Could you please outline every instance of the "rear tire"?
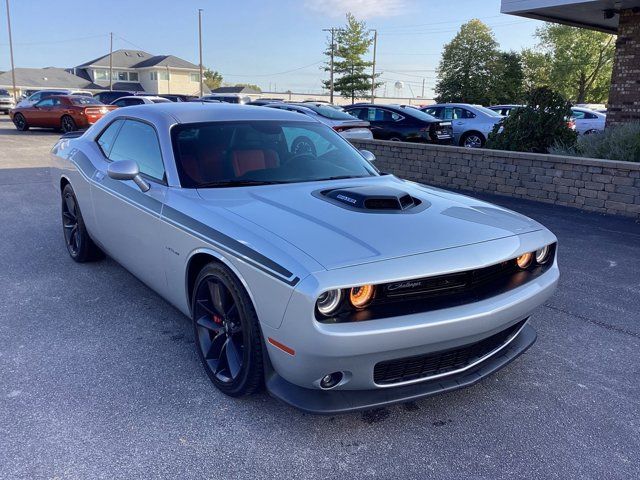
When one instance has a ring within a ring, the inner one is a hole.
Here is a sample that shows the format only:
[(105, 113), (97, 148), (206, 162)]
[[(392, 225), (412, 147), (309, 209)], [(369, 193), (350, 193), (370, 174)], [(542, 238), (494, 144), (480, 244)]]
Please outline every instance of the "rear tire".
[(477, 132), (468, 132), (463, 135), (460, 141), (460, 146), (467, 148), (480, 148), (484, 147), (486, 140), (483, 135)]
[(232, 272), (226, 267), (213, 261), (203, 268), (196, 279), (192, 297), (192, 317), (197, 351), (206, 372), (212, 382), (222, 393), (234, 397), (238, 397), (254, 393), (261, 388), (264, 380), (263, 349), (263, 340), (257, 315), (248, 294)]
[(77, 130), (77, 126), (75, 122), (72, 117), (68, 115), (65, 115), (61, 117), (60, 127), (62, 132), (64, 133), (68, 133)]
[(27, 122), (25, 117), (20, 113), (16, 113), (13, 118), (13, 122), (16, 127), (17, 130), (21, 131), (25, 131), (29, 130), (29, 126)]
[(90, 237), (86, 229), (77, 199), (71, 186), (68, 183), (63, 189), (61, 196), (62, 210), (62, 221), (64, 237), (67, 250), (70, 256), (75, 262), (82, 263), (96, 260), (102, 258), (103, 254), (101, 250), (97, 247)]

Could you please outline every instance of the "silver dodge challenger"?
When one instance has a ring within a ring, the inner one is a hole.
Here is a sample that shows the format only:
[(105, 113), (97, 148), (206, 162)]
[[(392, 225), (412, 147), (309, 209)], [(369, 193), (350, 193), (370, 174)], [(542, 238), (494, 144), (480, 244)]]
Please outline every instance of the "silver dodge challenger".
[(69, 255), (77, 262), (96, 260), (107, 254), (193, 320), (196, 347), (207, 375), (218, 389), (229, 396), (249, 395), (264, 386), (272, 396), (312, 413), (333, 414), (412, 400), (474, 384), (512, 361), (533, 343), (537, 336), (528, 318), (555, 290), (559, 276), (556, 255), (557, 238), (541, 224), (516, 213), (469, 197), (407, 181), (377, 170), (372, 153), (358, 150), (327, 126), (297, 113), (259, 107), (221, 104), (173, 103), (129, 107), (111, 112), (86, 131), (61, 137), (52, 150), (52, 181), (60, 193), (62, 227)]

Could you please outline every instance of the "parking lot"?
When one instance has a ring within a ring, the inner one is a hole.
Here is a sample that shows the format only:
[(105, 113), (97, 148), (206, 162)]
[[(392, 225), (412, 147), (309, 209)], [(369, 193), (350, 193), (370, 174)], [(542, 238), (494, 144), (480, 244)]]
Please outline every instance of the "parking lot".
[(562, 275), (560, 289), (532, 319), (539, 340), (524, 356), (474, 387), (416, 402), (362, 413), (332, 417), (309, 416), (281, 404), (264, 393), (244, 399), (231, 399), (216, 391), (197, 360), (190, 321), (112, 260), (80, 265), (70, 261), (63, 242), (58, 201), (48, 177), (48, 151), (59, 134), (39, 131), (16, 132), (6, 116), (0, 116), (0, 259), (0, 478), (336, 478), (640, 478), (640, 226), (631, 220), (590, 214), (571, 209), (500, 197), (484, 197), (537, 219), (557, 234)]

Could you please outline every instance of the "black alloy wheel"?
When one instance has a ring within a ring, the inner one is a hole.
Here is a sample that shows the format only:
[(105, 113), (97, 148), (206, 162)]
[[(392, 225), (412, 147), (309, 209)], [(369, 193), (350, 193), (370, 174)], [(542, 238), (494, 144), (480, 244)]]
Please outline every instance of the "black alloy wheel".
[(63, 133), (68, 133), (77, 130), (77, 126), (75, 122), (72, 117), (68, 115), (64, 115), (61, 119), (61, 129)]
[(195, 283), (192, 305), (192, 316), (198, 353), (208, 375), (216, 387), (226, 394), (232, 396), (240, 396), (252, 393), (259, 389), (263, 380), (262, 349), (262, 337), (255, 312), (248, 296), (233, 274), (226, 267), (212, 262), (201, 271)]
[(16, 126), (17, 130), (22, 131), (26, 131), (30, 128), (29, 127), (25, 118), (21, 113), (16, 113), (13, 118), (14, 125)]
[(94, 243), (90, 237), (85, 227), (81, 212), (74, 191), (70, 185), (66, 185), (63, 189), (62, 194), (62, 223), (65, 242), (68, 253), (74, 261), (81, 263), (98, 259), (102, 256), (102, 252)]

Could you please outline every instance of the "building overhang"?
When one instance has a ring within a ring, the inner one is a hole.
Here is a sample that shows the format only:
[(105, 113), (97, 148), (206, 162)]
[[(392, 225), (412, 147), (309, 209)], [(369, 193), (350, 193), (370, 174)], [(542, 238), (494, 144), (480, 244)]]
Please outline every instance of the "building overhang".
[(619, 18), (619, 10), (640, 8), (640, 0), (502, 0), (501, 9), (502, 13), (551, 22), (592, 29), (616, 34), (618, 30)]

